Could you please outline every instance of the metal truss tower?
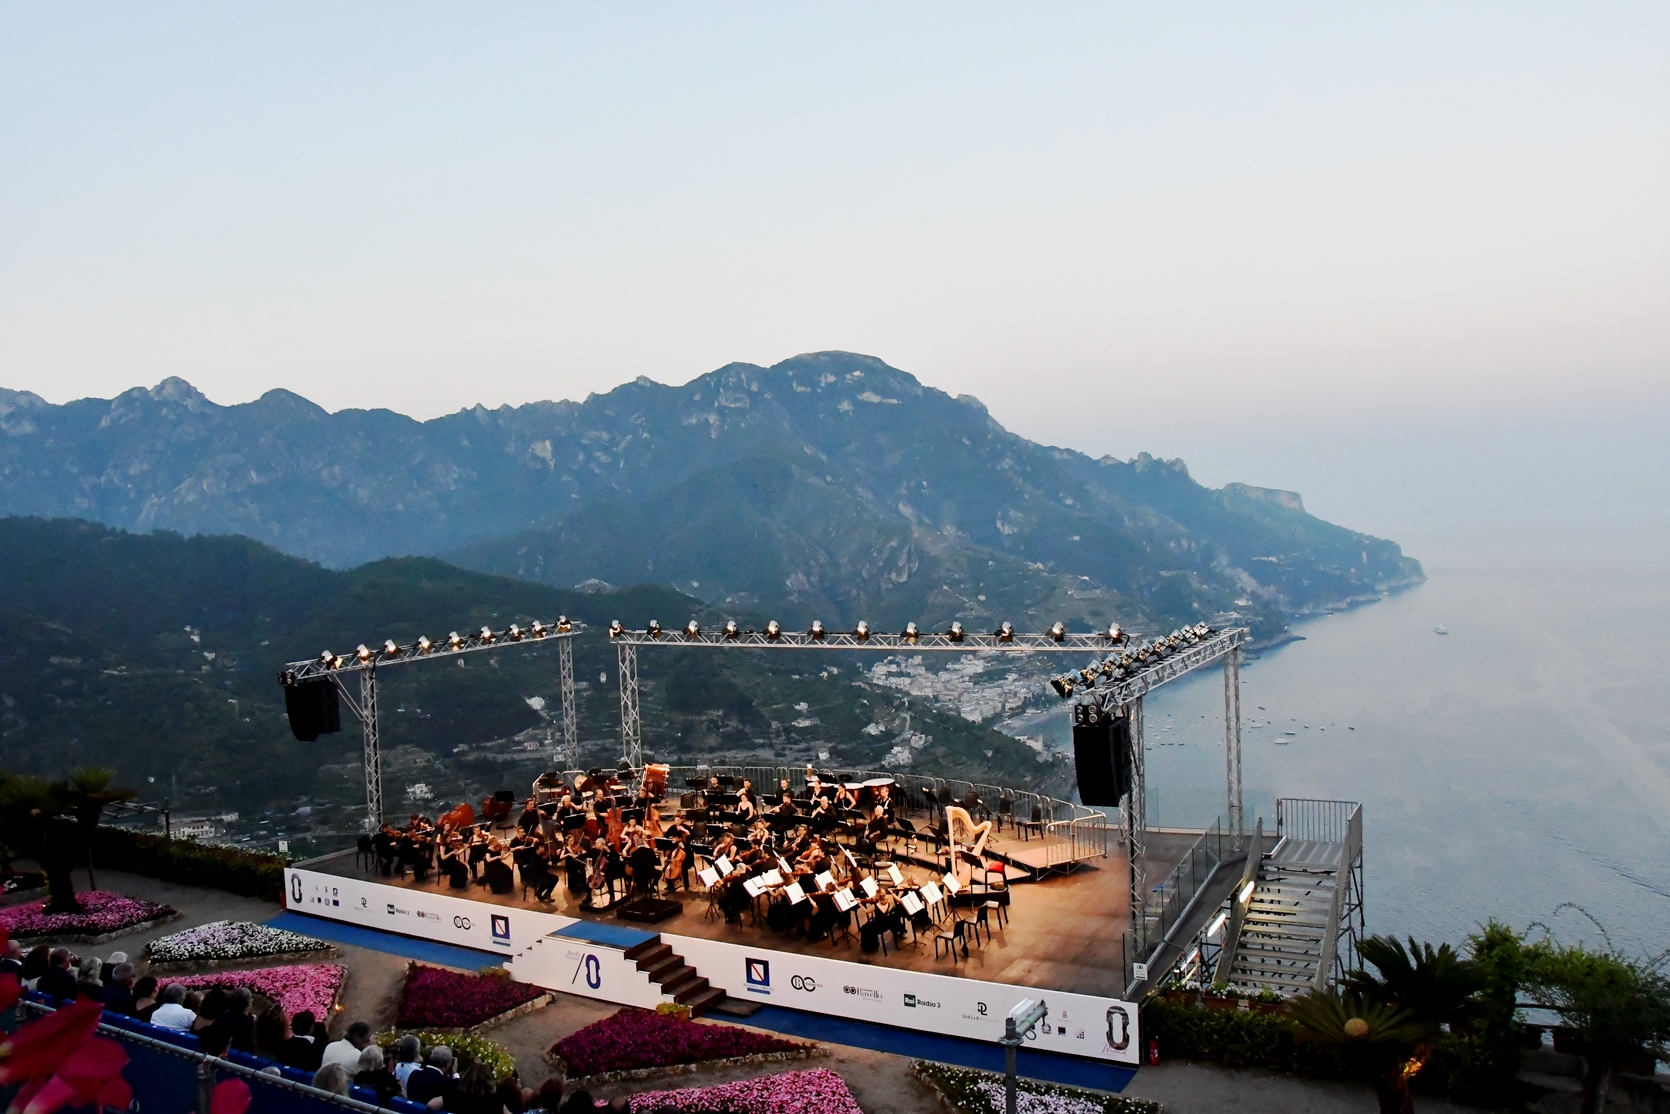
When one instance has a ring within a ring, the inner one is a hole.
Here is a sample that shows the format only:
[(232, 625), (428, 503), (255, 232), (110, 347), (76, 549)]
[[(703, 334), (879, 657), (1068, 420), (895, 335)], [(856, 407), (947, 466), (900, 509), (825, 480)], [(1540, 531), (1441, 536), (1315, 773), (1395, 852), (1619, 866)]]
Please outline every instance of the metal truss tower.
[(620, 640), (617, 644), (617, 662), (620, 702), (622, 755), (624, 760), (634, 770), (642, 769), (643, 763), (637, 654), (637, 644)]

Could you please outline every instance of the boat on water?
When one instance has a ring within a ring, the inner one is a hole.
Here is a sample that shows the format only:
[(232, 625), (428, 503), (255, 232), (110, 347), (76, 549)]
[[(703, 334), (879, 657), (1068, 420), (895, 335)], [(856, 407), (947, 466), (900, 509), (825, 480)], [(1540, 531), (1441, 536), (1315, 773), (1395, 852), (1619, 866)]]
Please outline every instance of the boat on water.
[(1434, 633), (1440, 635), (1447, 635), (1450, 633), (1444, 625), (1440, 624), (1434, 628)]

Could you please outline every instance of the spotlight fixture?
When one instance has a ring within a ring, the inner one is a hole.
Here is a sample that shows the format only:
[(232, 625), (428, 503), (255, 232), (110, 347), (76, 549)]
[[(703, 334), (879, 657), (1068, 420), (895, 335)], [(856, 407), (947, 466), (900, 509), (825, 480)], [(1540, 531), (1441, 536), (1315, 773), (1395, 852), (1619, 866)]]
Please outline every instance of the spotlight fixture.
[(535, 640), (543, 638), (546, 634), (548, 629), (537, 619), (530, 624), (530, 631)]
[(1111, 623), (1106, 632), (1106, 637), (1111, 641), (1117, 644), (1128, 641), (1128, 636), (1117, 623)]
[(701, 631), (700, 627), (697, 621), (693, 618), (688, 623), (685, 629), (685, 634), (687, 638), (693, 640), (699, 638)]
[(1013, 628), (1011, 623), (1006, 621), (1001, 623), (999, 628), (993, 632), (993, 636), (1001, 643), (1011, 643), (1013, 640)]
[(1063, 624), (1058, 621), (1051, 626), (1048, 632), (1049, 636), (1054, 642), (1059, 643), (1063, 642), (1065, 637), (1065, 629)]
[(738, 626), (734, 620), (727, 620), (723, 632), (725, 639), (735, 640), (739, 635)]
[(662, 630), (658, 620), (653, 619), (648, 623), (647, 633), (650, 638), (657, 638), (661, 636)]
[(1051, 680), (1050, 685), (1062, 699), (1068, 699), (1073, 695), (1074, 687), (1071, 681), (1065, 675)]
[(451, 631), (448, 636), (448, 643), (451, 649), (458, 650), (462, 648), (463, 642), (463, 638), (455, 631)]
[(908, 622), (901, 636), (914, 645), (917, 641), (919, 636), (919, 632), (917, 626), (914, 622)]
[(965, 638), (964, 630), (960, 622), (953, 621), (947, 634), (948, 639), (954, 643), (961, 643)]
[(356, 657), (362, 662), (369, 662), (373, 656), (371, 651), (364, 644), (360, 644), (356, 650)]
[(765, 634), (768, 640), (775, 641), (779, 639), (781, 635), (781, 628), (778, 622), (774, 619), (768, 621), (765, 630)]
[(391, 640), (386, 640), (383, 647), (383, 653), (388, 656), (395, 656), (400, 652), (400, 648)]
[(860, 620), (853, 632), (854, 637), (859, 641), (867, 641), (870, 635), (870, 628), (866, 621)]
[(1093, 686), (1096, 680), (1097, 674), (1097, 670), (1093, 667), (1087, 667), (1078, 671), (1078, 675), (1082, 683), (1087, 687)]
[(518, 625), (512, 624), (505, 632), (512, 642), (519, 641), (523, 638), (523, 632)]
[(419, 654), (429, 654), (433, 648), (433, 643), (425, 636), (420, 636), (416, 644)]
[(489, 627), (483, 626), (479, 633), (480, 640), (485, 644), (490, 644), (495, 641), (495, 634)]
[(319, 660), (322, 665), (328, 668), (334, 657), (333, 653), (327, 649), (320, 654)]
[(821, 621), (813, 620), (810, 626), (808, 633), (810, 638), (815, 641), (822, 641), (825, 637), (825, 629)]
[(617, 619), (610, 622), (609, 629), (609, 637), (612, 639), (621, 636), (624, 632), (623, 624)]
[(571, 624), (568, 618), (563, 615), (559, 615), (556, 628), (559, 633), (568, 633), (571, 629)]

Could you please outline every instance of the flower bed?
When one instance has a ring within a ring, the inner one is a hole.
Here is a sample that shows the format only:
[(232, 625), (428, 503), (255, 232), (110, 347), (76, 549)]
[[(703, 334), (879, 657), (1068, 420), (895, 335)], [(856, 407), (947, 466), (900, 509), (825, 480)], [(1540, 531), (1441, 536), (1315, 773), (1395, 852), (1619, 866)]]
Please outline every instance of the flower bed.
[(830, 1069), (812, 1069), (705, 1087), (641, 1093), (631, 1096), (629, 1108), (635, 1114), (660, 1114), (663, 1110), (684, 1113), (719, 1112), (723, 1114), (862, 1114), (861, 1109), (840, 1076)]
[(124, 932), (140, 926), (178, 916), (177, 911), (166, 905), (103, 891), (86, 891), (75, 896), (84, 911), (74, 914), (45, 914), (45, 902), (30, 901), (0, 909), (0, 928), (15, 939), (50, 937), (95, 939)]
[(223, 920), (209, 923), (159, 938), (148, 946), (152, 964), (161, 965), (283, 957), (336, 952), (332, 945), (322, 940), (252, 922)]
[[(1032, 1080), (1018, 1079), (1016, 1089), (1016, 1114), (1162, 1114), (1162, 1107), (1153, 1101), (1132, 1099)], [(915, 1073), (937, 1091), (949, 1108), (967, 1114), (1005, 1114), (1005, 1084), (1002, 1076), (991, 1073), (919, 1061), (912, 1067)]]
[(807, 1052), (812, 1046), (726, 1025), (703, 1024), (637, 1008), (624, 1008), (609, 1017), (581, 1029), (553, 1045), (550, 1052), (573, 1078), (749, 1056)]
[(338, 964), (300, 964), (289, 966), (224, 971), (162, 979), (161, 986), (176, 984), (203, 991), (216, 987), (226, 990), (244, 987), (277, 1003), (287, 1016), (306, 1009), (323, 1021), (330, 1017), (346, 979), (346, 968)]
[(396, 1025), (403, 1029), (467, 1030), (500, 1020), (520, 1009), (549, 999), (545, 991), (529, 984), (514, 981), (506, 974), (470, 974), (412, 963), (408, 968), (399, 1004)]
[(391, 1052), (399, 1037), (408, 1033), (417, 1037), (425, 1050), (436, 1045), (447, 1045), (461, 1061), (484, 1062), (494, 1073), (496, 1080), (501, 1081), (511, 1077), (516, 1071), (515, 1059), (507, 1049), (493, 1041), (478, 1035), (425, 1030), (421, 1031), (403, 1030), (378, 1033), (375, 1042), (387, 1052)]

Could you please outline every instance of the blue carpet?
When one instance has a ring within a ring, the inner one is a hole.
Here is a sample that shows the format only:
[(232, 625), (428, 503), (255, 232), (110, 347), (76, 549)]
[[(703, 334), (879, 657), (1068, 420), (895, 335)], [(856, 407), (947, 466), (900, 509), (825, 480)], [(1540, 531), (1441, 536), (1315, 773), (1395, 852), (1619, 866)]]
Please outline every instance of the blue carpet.
[[(765, 1005), (750, 1017), (734, 1021), (802, 1038), (841, 1044), (953, 1065), (1001, 1073), (1005, 1070), (1004, 1051), (1000, 1045)], [(1135, 1075), (1135, 1069), (1093, 1060), (1024, 1048), (1017, 1054), (1017, 1074), (1026, 1078), (1119, 1093)], [(717, 1014), (715, 1020), (733, 1020)]]
[(285, 912), (265, 922), (269, 926), (319, 938), (330, 942), (374, 950), (423, 962), (468, 970), (477, 970), (485, 966), (502, 964), (505, 957), (502, 953), (488, 952), (413, 938), (390, 932), (351, 925), (337, 921), (291, 912)]
[(624, 950), (655, 938), (660, 934), (613, 924), (581, 920), (574, 925), (552, 932), (551, 936), (569, 938)]

